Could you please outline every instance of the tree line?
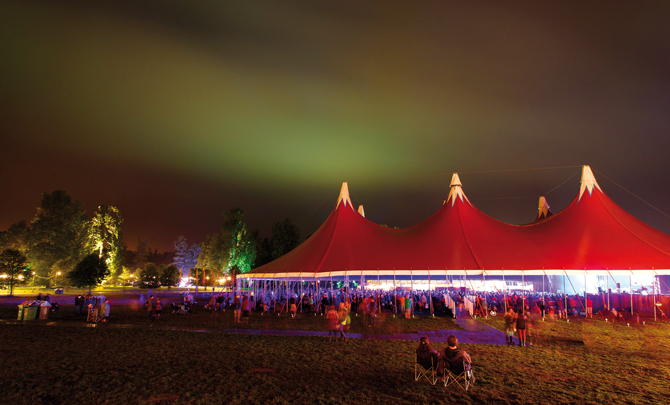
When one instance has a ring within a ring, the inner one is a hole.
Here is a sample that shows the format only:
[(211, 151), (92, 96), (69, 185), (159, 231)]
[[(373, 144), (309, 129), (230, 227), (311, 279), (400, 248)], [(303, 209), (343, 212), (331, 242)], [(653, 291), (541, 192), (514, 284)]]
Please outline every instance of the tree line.
[(159, 253), (150, 249), (148, 238), (140, 238), (135, 251), (128, 250), (123, 239), (122, 229), (123, 219), (117, 206), (100, 205), (89, 218), (82, 202), (73, 199), (64, 191), (58, 190), (51, 193), (44, 193), (34, 218), (29, 222), (19, 221), (0, 233), (0, 274), (10, 285), (10, 290), (15, 284), (28, 283), (50, 287), (64, 284), (93, 287), (103, 283), (115, 285), (131, 284), (146, 288), (177, 285), (182, 277), (188, 277), (193, 285), (213, 285), (223, 278), (231, 281), (235, 275), (267, 263), (292, 250), (300, 241), (299, 229), (289, 218), (273, 223), (270, 237), (261, 239), (259, 230), (249, 232), (244, 221), (244, 210), (234, 208), (224, 213), (220, 231), (207, 235), (203, 242), (190, 245), (182, 235), (174, 241), (174, 252)]

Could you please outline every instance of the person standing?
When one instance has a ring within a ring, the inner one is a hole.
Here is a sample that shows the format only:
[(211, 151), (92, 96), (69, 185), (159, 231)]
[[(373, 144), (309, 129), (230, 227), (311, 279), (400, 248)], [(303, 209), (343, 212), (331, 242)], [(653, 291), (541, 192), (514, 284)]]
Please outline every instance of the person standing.
[[(328, 329), (329, 337), (330, 342), (334, 336), (337, 340), (337, 332), (339, 327), (338, 318), (338, 314), (334, 307), (331, 304), (326, 315), (328, 323), (327, 325)], [(332, 338), (331, 336), (332, 333)]]
[(412, 305), (412, 299), (410, 298), (410, 294), (405, 297), (405, 317), (406, 319), (410, 319), (411, 315)]
[(233, 301), (234, 315), (234, 319), (235, 323), (241, 323), (241, 311), (240, 309), (241, 305), (240, 301), (239, 296), (236, 295)]
[(368, 325), (369, 307), (369, 301), (370, 301), (369, 297), (365, 296), (362, 301), (361, 306), (361, 310), (363, 314), (363, 321), (364, 325)]
[(296, 300), (291, 299), (290, 308), (291, 317), (294, 318), (296, 317), (297, 311), (297, 305), (295, 301)]
[(546, 307), (544, 299), (544, 297), (543, 297), (538, 301), (537, 305), (540, 311), (541, 317), (544, 320), (546, 316)]
[(111, 306), (109, 299), (106, 299), (103, 305), (104, 315), (104, 317), (103, 322), (107, 322), (109, 321)]
[(528, 318), (523, 308), (521, 308), (519, 314), (516, 319), (516, 328), (518, 333), (519, 341), (519, 346), (525, 347), (526, 337), (526, 322)]
[(375, 326), (376, 312), (377, 314), (378, 308), (377, 301), (374, 297), (370, 297), (369, 304), (368, 303), (369, 313), (369, 319), (370, 323), (368, 326), (370, 327)]
[(213, 313), (216, 311), (216, 297), (213, 293), (211, 297), (210, 296), (209, 308), (212, 314)]
[(156, 319), (161, 319), (161, 316), (163, 308), (163, 303), (159, 296), (156, 300), (154, 308), (155, 314)]
[(81, 313), (81, 308), (83, 304), (83, 299), (82, 295), (77, 295), (75, 298), (74, 302), (75, 304), (75, 315), (77, 315)]
[(320, 314), (323, 315), (327, 312), (328, 308), (328, 299), (326, 295), (327, 294), (324, 294), (320, 302), (321, 302), (320, 309)]
[(152, 294), (147, 301), (146, 300), (145, 306), (147, 309), (149, 318), (153, 317), (155, 315), (154, 302), (154, 297)]
[(515, 324), (515, 315), (513, 309), (509, 306), (507, 312), (504, 316), (504, 318), (506, 333), (507, 345), (514, 345), (513, 340)]
[(245, 296), (244, 296), (241, 307), (242, 309), (242, 318), (244, 319), (244, 323), (247, 324), (249, 323), (249, 314), (251, 305), (250, 302), (249, 297)]
[(339, 329), (342, 340), (346, 342), (348, 339), (344, 333), (349, 329), (350, 320), (349, 311), (345, 303), (341, 303), (338, 313), (338, 322), (340, 326)]

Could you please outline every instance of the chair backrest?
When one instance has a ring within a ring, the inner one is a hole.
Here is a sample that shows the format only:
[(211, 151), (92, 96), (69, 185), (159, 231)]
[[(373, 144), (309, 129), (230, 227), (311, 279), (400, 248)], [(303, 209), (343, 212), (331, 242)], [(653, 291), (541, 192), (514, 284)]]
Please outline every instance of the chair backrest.
[(426, 356), (420, 356), (417, 352), (416, 359), (416, 363), (417, 363), (426, 369), (432, 368), (434, 365), (433, 356), (430, 355), (430, 353)]
[(458, 375), (464, 371), (465, 371), (466, 367), (465, 365), (465, 361), (463, 357), (459, 355), (451, 359), (445, 359), (445, 368), (447, 368), (454, 374)]

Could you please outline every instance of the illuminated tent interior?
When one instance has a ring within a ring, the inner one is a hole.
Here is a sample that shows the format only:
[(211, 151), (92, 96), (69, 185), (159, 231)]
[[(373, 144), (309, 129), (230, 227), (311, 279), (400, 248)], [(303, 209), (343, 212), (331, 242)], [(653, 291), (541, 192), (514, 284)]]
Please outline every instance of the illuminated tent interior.
[(356, 280), (360, 277), (388, 280), (390, 276), (430, 277), (444, 280), (446, 276), (461, 276), (578, 275), (670, 275), (670, 236), (645, 224), (622, 209), (601, 190), (589, 166), (583, 166), (579, 193), (565, 209), (552, 215), (543, 196), (540, 200), (538, 217), (535, 222), (525, 225), (513, 225), (491, 218), (472, 205), (464, 193), (458, 174), (453, 174), (448, 198), (435, 214), (417, 225), (402, 229), (391, 229), (375, 224), (364, 217), (362, 207), (357, 211), (351, 202), (347, 182), (343, 183), (336, 205), (321, 227), (308, 239), (289, 253), (240, 277), (248, 279), (275, 279), (308, 280), (334, 278)]

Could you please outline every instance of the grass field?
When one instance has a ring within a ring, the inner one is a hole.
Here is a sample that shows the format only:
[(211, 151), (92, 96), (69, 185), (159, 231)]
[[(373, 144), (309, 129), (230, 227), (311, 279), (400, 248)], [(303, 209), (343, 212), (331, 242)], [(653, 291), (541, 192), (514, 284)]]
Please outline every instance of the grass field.
[[(435, 386), (413, 380), (413, 362), (417, 341), (351, 339), (347, 342), (330, 342), (324, 337), (270, 336), (152, 329), (149, 325), (220, 329), (240, 327), (232, 321), (232, 313), (211, 314), (203, 310), (189, 315), (173, 315), (166, 309), (162, 321), (150, 320), (142, 307), (115, 306), (111, 324), (84, 328), (85, 320), (72, 316), (73, 307), (65, 304), (52, 320), (59, 326), (46, 326), (44, 321), (33, 321), (15, 325), (16, 306), (4, 304), (0, 309), (0, 337), (0, 404), (206, 404), (227, 403), (252, 404), (283, 403), (316, 404), (409, 404), (474, 403), (631, 404), (670, 403), (667, 386), (670, 376), (670, 325), (664, 323), (629, 326), (601, 321), (535, 322), (531, 348), (490, 345), (461, 345), (472, 355), (477, 383), (467, 393), (458, 388)], [(457, 329), (447, 318), (394, 319), (386, 314), (375, 328), (364, 328), (361, 318), (354, 318), (352, 332), (386, 334), (422, 330)], [(299, 315), (297, 319), (275, 315), (266, 319), (254, 313), (250, 327), (257, 329), (284, 329), (325, 330), (325, 320), (319, 316)], [(484, 321), (492, 326), (502, 330), (502, 318)], [(118, 324), (144, 326), (137, 328), (112, 327)], [(439, 350), (445, 344), (435, 343)]]

